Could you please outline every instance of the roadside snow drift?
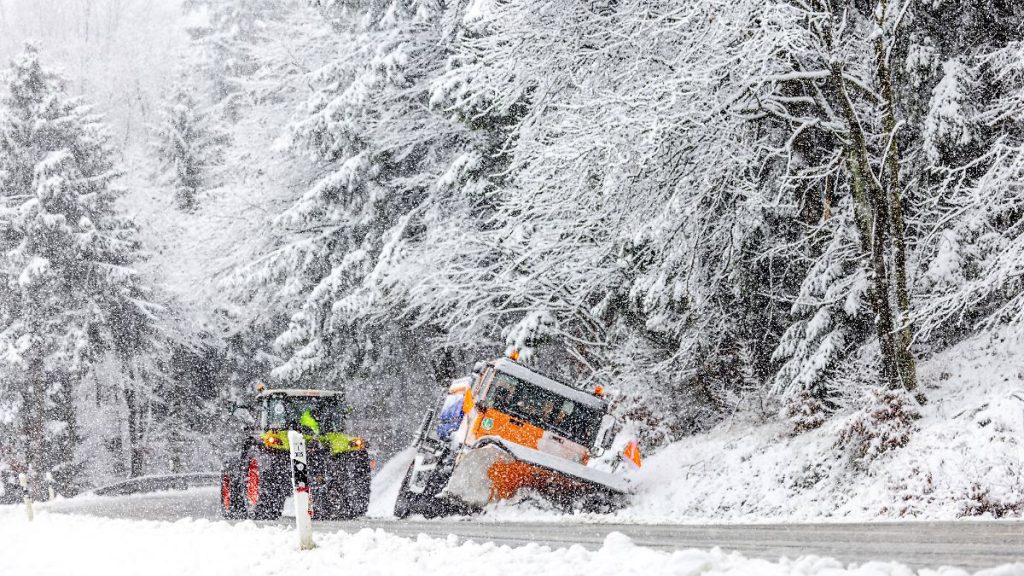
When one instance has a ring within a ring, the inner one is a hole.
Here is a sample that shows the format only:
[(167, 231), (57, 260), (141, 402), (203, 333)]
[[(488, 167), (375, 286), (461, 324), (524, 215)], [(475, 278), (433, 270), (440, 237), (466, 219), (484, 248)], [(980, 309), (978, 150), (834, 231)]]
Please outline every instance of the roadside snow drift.
[[(421, 536), (413, 541), (368, 528), (355, 533), (338, 532), (316, 534), (317, 549), (305, 552), (297, 551), (295, 532), (282, 527), (188, 519), (174, 522), (112, 520), (41, 512), (33, 523), (26, 522), (19, 507), (0, 507), (0, 574), (7, 576), (111, 576), (134, 575), (157, 576), (216, 576), (375, 575), (500, 573), (504, 574), (563, 575), (745, 575), (910, 576), (915, 572), (899, 564), (875, 563), (846, 567), (831, 559), (808, 557), (776, 563), (750, 559), (716, 549), (709, 551), (690, 550), (668, 553), (634, 546), (628, 538), (616, 532), (609, 535), (600, 550), (590, 552), (579, 546), (555, 550), (533, 544), (517, 548), (460, 541), (454, 535), (442, 540)], [(989, 576), (1024, 576), (1024, 563), (981, 572)], [(921, 571), (922, 575), (961, 576), (966, 572), (943, 568), (937, 571)]]

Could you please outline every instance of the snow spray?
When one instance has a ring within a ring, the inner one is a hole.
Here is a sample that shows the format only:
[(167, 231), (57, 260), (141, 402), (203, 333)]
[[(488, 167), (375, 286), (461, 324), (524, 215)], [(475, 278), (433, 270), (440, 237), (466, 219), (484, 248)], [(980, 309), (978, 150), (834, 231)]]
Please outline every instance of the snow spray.
[(289, 430), (288, 437), (292, 467), (293, 498), (295, 509), (295, 516), (301, 550), (308, 550), (314, 547), (312, 536), (312, 511), (308, 480), (308, 466), (305, 439), (302, 434), (293, 430)]

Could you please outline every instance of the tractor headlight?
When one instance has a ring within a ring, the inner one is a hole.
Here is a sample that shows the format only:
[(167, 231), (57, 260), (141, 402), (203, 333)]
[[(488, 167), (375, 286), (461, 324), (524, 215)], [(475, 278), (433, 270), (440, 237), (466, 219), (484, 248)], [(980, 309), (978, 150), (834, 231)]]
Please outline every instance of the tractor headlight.
[(264, 444), (267, 448), (281, 448), (284, 444), (281, 438), (271, 433), (268, 433), (263, 435), (262, 439)]

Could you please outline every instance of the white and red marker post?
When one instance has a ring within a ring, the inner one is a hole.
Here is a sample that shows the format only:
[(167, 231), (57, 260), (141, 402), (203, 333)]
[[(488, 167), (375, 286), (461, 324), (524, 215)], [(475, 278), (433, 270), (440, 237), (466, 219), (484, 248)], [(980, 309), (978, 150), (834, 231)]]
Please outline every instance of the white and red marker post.
[(301, 550), (308, 550), (314, 547), (312, 535), (312, 511), (308, 480), (308, 464), (305, 440), (300, 432), (289, 430), (288, 436), (292, 469), (293, 497), (295, 509), (295, 515)]
[(34, 517), (33, 504), (29, 487), (29, 482), (28, 475), (23, 472), (19, 474), (19, 483), (23, 492), (23, 499), (28, 520), (32, 521)]

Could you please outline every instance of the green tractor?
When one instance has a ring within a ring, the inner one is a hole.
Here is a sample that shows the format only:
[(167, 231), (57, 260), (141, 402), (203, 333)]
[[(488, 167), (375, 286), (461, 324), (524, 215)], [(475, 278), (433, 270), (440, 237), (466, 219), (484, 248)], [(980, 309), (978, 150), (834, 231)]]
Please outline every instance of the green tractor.
[(232, 413), (241, 424), (240, 433), (222, 469), (221, 504), (223, 517), (231, 519), (275, 520), (281, 517), (285, 500), (292, 492), (288, 430), (300, 431), (306, 439), (310, 489), (314, 519), (349, 519), (364, 515), (368, 508), (370, 492), (370, 464), (364, 439), (344, 433), (346, 417), (351, 410), (344, 404), (343, 393), (302, 389), (278, 389), (260, 391), (252, 408), (238, 407)]

